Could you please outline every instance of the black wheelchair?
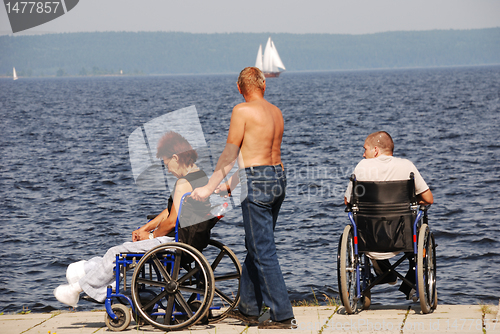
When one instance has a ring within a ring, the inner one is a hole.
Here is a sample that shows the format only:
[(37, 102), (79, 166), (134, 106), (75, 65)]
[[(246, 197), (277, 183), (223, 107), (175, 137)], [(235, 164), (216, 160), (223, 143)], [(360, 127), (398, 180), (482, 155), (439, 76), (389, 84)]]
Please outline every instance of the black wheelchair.
[[(339, 241), (337, 259), (338, 282), (340, 298), (347, 314), (357, 313), (361, 309), (369, 309), (371, 302), (371, 289), (376, 285), (382, 282), (390, 273), (394, 273), (416, 293), (414, 300), (419, 299), (422, 313), (426, 314), (435, 309), (438, 303), (436, 283), (436, 246), (434, 237), (428, 226), (427, 206), (419, 205), (416, 198), (413, 172), (409, 179), (401, 181), (367, 182), (356, 181), (355, 175), (351, 175), (352, 195), (349, 204), (346, 209), (350, 223), (344, 229)], [(371, 266), (367, 252), (403, 252), (404, 254), (382, 274), (376, 277), (371, 272)], [(409, 259), (410, 269), (405, 277), (395, 270), (405, 259)]]
[[(235, 254), (220, 242), (209, 239), (207, 247), (179, 242), (179, 223), (183, 204), (188, 193), (182, 197), (175, 230), (175, 242), (162, 244), (143, 254), (117, 254), (115, 271), (116, 281), (116, 288), (108, 287), (104, 304), (106, 309), (105, 322), (108, 328), (113, 331), (122, 331), (128, 327), (133, 317), (138, 325), (149, 324), (159, 329), (167, 331), (184, 329), (192, 325), (212, 323), (224, 319), (233, 308), (238, 304), (241, 272), (241, 266)], [(209, 216), (206, 228), (210, 229), (223, 216)], [(127, 273), (132, 270), (130, 294), (127, 294)], [(203, 248), (203, 255), (198, 248)], [(147, 218), (153, 219), (154, 215)]]

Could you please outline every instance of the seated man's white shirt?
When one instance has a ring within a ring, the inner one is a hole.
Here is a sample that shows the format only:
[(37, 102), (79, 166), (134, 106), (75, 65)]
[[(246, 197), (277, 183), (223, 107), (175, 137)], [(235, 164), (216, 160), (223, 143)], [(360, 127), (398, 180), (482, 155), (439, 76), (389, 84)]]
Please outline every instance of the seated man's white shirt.
[[(405, 180), (409, 179), (410, 173), (413, 172), (415, 180), (415, 189), (416, 195), (418, 195), (429, 189), (429, 188), (417, 169), (412, 162), (406, 159), (398, 158), (393, 156), (381, 155), (375, 158), (361, 160), (355, 168), (354, 173), (357, 181), (390, 181)], [(398, 252), (383, 253), (377, 252), (368, 252), (367, 254), (370, 258), (378, 260), (388, 259), (398, 254)], [(352, 184), (350, 181), (344, 196), (349, 203), (352, 191)]]

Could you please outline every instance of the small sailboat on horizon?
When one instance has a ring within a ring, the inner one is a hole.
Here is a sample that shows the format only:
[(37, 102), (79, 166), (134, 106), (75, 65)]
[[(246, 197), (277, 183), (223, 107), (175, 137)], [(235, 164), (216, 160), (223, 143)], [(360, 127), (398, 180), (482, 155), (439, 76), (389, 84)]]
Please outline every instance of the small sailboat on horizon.
[(271, 37), (269, 37), (265, 48), (264, 53), (262, 53), (262, 45), (259, 46), (255, 67), (260, 68), (266, 77), (277, 77), (286, 69), (278, 53), (273, 41), (272, 42)]
[(14, 66), (13, 68), (13, 80), (17, 80), (18, 78), (15, 68)]

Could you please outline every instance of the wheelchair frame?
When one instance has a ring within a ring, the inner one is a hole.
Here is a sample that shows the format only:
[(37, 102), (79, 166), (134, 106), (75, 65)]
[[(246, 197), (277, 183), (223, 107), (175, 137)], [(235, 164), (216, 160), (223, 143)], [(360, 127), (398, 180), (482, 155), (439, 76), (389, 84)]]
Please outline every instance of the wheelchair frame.
[[(202, 253), (192, 246), (178, 242), (178, 234), (180, 215), (185, 198), (190, 195), (190, 191), (182, 196), (175, 229), (175, 242), (162, 244), (145, 253), (127, 254), (117, 254), (115, 270), (116, 284), (116, 290), (109, 286), (104, 304), (106, 309), (105, 322), (108, 328), (113, 331), (121, 331), (128, 327), (132, 318), (130, 311), (126, 304), (132, 308), (132, 313), (137, 324), (142, 325), (146, 322), (157, 328), (168, 331), (182, 329), (201, 322), (210, 323), (224, 319), (228, 314), (239, 302), (241, 266), (236, 256), (230, 249), (219, 242), (211, 239), (207, 248), (212, 248), (211, 253), (217, 253), (211, 264)], [(127, 290), (127, 271), (135, 268), (131, 284), (131, 298), (120, 291), (120, 278), (123, 277), (123, 290)], [(215, 270), (221, 267), (225, 267), (223, 274), (214, 274)], [(163, 318), (162, 323), (157, 318)], [(227, 273), (229, 267), (231, 271)]]
[[(352, 314), (358, 311), (358, 301), (361, 301), (361, 309), (368, 309), (371, 303), (371, 288), (379, 283), (392, 271), (407, 284), (416, 291), (416, 298), (420, 299), (421, 311), (425, 314), (430, 312), (437, 307), (436, 269), (435, 242), (434, 237), (428, 226), (427, 206), (412, 203), (410, 210), (417, 215), (412, 225), (413, 253), (407, 252), (400, 258), (384, 273), (372, 281), (371, 276), (370, 262), (368, 257), (364, 252), (358, 253), (358, 231), (354, 216), (359, 209), (354, 205), (346, 208), (350, 224), (345, 227), (339, 241), (337, 257), (337, 265), (339, 292), (340, 298), (347, 314)], [(410, 260), (411, 256), (415, 261), (415, 284), (410, 281), (395, 270), (405, 259)]]

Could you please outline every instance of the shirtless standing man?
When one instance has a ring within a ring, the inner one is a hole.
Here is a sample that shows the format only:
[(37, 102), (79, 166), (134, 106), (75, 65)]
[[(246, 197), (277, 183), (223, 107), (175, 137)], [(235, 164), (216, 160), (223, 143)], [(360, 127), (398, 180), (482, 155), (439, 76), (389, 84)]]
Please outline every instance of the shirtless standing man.
[[(242, 188), (242, 209), (247, 253), (242, 270), (239, 309), (233, 313), (232, 317), (242, 320), (244, 324), (257, 324), (263, 301), (270, 309), (270, 320), (259, 323), (259, 328), (292, 328), (293, 311), (278, 260), (274, 238), (274, 230), (281, 205), (285, 197), (286, 176), (281, 159), (281, 145), (284, 128), (284, 121), (280, 110), (264, 99), (266, 84), (264, 75), (257, 67), (247, 67), (241, 71), (237, 83), (239, 92), (243, 95), (245, 102), (237, 105), (233, 108), (226, 145), (219, 159), (214, 173), (206, 186), (194, 190), (191, 195), (194, 199), (205, 200), (214, 192), (232, 190), (240, 181)], [(239, 171), (233, 175), (227, 183), (220, 184), (234, 164), (238, 158)]]

